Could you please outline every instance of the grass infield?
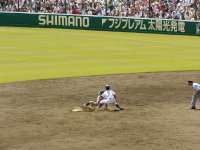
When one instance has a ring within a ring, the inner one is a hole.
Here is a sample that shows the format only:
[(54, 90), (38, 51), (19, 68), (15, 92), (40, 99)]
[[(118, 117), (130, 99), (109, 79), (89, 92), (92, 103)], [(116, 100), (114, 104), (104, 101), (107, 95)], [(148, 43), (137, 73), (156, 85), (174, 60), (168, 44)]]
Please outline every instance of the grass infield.
[(97, 31), (54, 29), (30, 28), (0, 27), (0, 78), (0, 83), (9, 82), (30, 80), (54, 78), (66, 77), (83, 76), (126, 73), (147, 72), (173, 71), (194, 70), (200, 70), (200, 65), (199, 57), (200, 55), (200, 41), (199, 37), (193, 36), (168, 35), (154, 34), (127, 33), (123, 32), (111, 32)]

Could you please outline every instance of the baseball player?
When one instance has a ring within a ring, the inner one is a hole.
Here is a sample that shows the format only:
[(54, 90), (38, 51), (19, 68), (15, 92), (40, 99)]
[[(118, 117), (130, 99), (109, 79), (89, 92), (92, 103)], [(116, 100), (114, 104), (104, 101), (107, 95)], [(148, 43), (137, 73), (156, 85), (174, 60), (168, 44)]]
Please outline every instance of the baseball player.
[[(94, 106), (98, 106), (98, 105), (102, 99), (101, 95), (105, 92), (102, 90), (101, 89), (98, 93), (98, 96), (96, 101), (90, 101), (85, 103), (84, 106), (90, 106), (88, 105)], [(106, 108), (107, 110), (107, 106), (106, 104)]]
[(110, 90), (110, 86), (108, 85), (105, 86), (106, 91), (102, 94), (101, 93), (101, 98), (104, 100), (101, 100), (98, 106), (98, 108), (100, 108), (104, 105), (111, 104), (115, 104), (115, 106), (121, 110), (125, 110), (119, 106), (116, 101), (116, 93), (114, 91)]
[(192, 86), (192, 88), (195, 92), (193, 96), (192, 97), (191, 105), (191, 109), (196, 109), (195, 104), (196, 106), (196, 102), (199, 97), (200, 100), (200, 84), (196, 83), (192, 83), (194, 82), (191, 80), (189, 80), (188, 83), (189, 86)]

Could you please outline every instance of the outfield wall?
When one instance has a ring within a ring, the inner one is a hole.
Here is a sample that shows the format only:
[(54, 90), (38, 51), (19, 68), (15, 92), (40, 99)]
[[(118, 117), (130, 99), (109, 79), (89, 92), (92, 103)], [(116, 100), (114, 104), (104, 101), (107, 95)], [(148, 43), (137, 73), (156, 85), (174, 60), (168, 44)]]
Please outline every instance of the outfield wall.
[(57, 28), (75, 29), (96, 30), (102, 30), (117, 31), (136, 32), (155, 33), (170, 34), (191, 35), (195, 35), (200, 36), (200, 22), (196, 21), (188, 21), (174, 20), (152, 19), (143, 19), (127, 17), (120, 17), (90, 16), (76, 15), (54, 14), (50, 14), (28, 13), (10, 13), (0, 12), (0, 26), (6, 26), (29, 27), (34, 27)]

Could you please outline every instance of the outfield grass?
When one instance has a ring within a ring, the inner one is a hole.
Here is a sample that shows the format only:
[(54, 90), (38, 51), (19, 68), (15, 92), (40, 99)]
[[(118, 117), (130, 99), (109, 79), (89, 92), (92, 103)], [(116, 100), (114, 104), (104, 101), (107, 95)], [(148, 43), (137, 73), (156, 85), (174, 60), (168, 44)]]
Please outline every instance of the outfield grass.
[(200, 37), (190, 36), (151, 34), (128, 33), (120, 32), (86, 31), (80, 30), (52, 29), (28, 28), (0, 27), (0, 78), (0, 83), (7, 82), (42, 79), (63, 77), (82, 76), (125, 73), (148, 72), (168, 71), (189, 70), (200, 70), (200, 65), (199, 57), (200, 55)]

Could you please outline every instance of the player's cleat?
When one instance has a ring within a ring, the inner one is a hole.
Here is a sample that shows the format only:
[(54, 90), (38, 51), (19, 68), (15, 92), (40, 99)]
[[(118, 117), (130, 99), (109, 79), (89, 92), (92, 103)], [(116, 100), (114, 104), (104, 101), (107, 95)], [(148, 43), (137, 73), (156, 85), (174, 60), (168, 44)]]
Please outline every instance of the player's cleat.
[(191, 109), (196, 109), (196, 107), (194, 106), (192, 106)]

